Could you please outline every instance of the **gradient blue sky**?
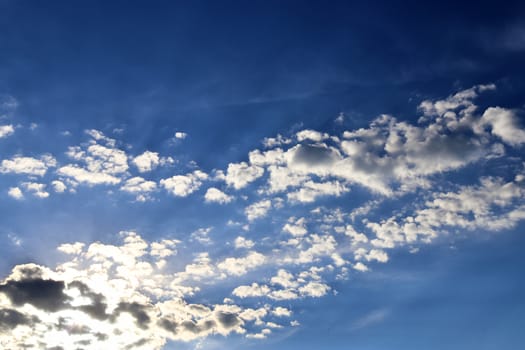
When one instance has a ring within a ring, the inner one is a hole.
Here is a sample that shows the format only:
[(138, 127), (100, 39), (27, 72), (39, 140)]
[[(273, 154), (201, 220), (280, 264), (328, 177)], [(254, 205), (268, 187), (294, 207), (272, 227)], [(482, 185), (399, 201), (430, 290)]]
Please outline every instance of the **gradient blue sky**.
[[(0, 291), (0, 345), (15, 349), (28, 344), (47, 349), (98, 349), (102, 348), (161, 349), (522, 349), (524, 341), (525, 304), (524, 249), (525, 189), (525, 6), (519, 2), (305, 1), (0, 1)], [(96, 318), (87, 307), (99, 302), (104, 306)], [(287, 273), (287, 281), (275, 279)]]

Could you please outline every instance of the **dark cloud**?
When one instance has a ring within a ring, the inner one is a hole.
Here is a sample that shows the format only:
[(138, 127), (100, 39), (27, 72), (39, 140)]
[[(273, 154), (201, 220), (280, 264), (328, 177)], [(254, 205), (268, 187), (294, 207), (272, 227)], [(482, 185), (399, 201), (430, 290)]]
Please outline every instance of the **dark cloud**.
[(223, 327), (228, 329), (237, 326), (241, 322), (237, 316), (238, 315), (236, 315), (232, 313), (222, 312), (218, 312), (216, 316), (218, 321)]
[(337, 160), (337, 157), (333, 150), (323, 146), (317, 145), (299, 145), (295, 153), (293, 158), (293, 162), (301, 164), (311, 165), (315, 166), (322, 165), (329, 165), (333, 163)]
[(93, 292), (88, 286), (83, 283), (78, 281), (74, 281), (68, 285), (68, 288), (77, 288), (80, 292), (83, 297), (87, 297), (92, 301), (92, 305), (81, 305), (78, 309), (99, 320), (105, 320), (110, 316), (106, 313), (107, 305), (105, 302), (105, 297), (98, 293)]
[(164, 329), (174, 334), (178, 333), (177, 332), (177, 328), (178, 324), (174, 321), (169, 320), (165, 318), (159, 320), (158, 325)]
[(114, 314), (112, 317), (113, 321), (117, 317), (123, 312), (127, 312), (131, 314), (135, 318), (137, 325), (141, 328), (146, 329), (150, 322), (150, 318), (146, 310), (150, 308), (150, 306), (145, 305), (137, 303), (136, 302), (132, 303), (121, 302), (115, 310)]
[(4, 309), (0, 309), (0, 330), (10, 330), (15, 328), (19, 325), (31, 325), (38, 321), (37, 317), (28, 317), (21, 313), (15, 310), (3, 308)]
[(11, 301), (14, 305), (19, 306), (26, 304), (30, 304), (42, 310), (53, 312), (63, 309), (67, 307), (67, 303), (70, 299), (63, 291), (65, 286), (63, 281), (57, 281), (38, 278), (31, 278), (16, 281), (10, 280), (0, 286), (0, 292), (5, 294)]

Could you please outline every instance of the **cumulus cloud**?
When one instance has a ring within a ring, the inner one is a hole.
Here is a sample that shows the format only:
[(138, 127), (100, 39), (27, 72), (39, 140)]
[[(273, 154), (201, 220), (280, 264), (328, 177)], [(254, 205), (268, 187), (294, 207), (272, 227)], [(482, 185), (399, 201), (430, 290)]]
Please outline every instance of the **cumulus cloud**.
[(56, 161), (54, 157), (47, 155), (43, 156), (39, 159), (31, 157), (19, 156), (15, 156), (10, 159), (4, 159), (0, 164), (0, 173), (7, 173), (22, 174), (40, 176), (44, 176), (46, 173), (49, 167), (53, 167), (56, 166)]
[(34, 196), (40, 198), (45, 198), (49, 197), (49, 192), (46, 191), (46, 185), (41, 183), (29, 182), (25, 182), (21, 184), (25, 190), (30, 193)]
[(10, 187), (8, 191), (8, 195), (13, 198), (19, 200), (24, 198), (24, 196), (20, 188), (18, 187)]
[(141, 173), (144, 172), (148, 172), (156, 168), (160, 162), (160, 158), (158, 153), (156, 152), (146, 151), (140, 155), (136, 156), (132, 161), (133, 163)]
[(11, 135), (14, 133), (14, 129), (13, 125), (0, 125), (0, 139)]
[(199, 189), (202, 184), (202, 182), (208, 178), (207, 174), (199, 170), (194, 171), (185, 175), (176, 175), (170, 178), (160, 180), (160, 185), (166, 189), (170, 193), (174, 195), (174, 196), (185, 197)]
[(149, 181), (139, 176), (128, 179), (120, 189), (125, 192), (131, 193), (136, 195), (136, 199), (139, 201), (145, 201), (149, 198), (149, 194), (157, 189), (157, 184), (153, 181)]
[(233, 197), (228, 195), (217, 188), (211, 187), (206, 191), (205, 196), (205, 201), (209, 203), (213, 203), (226, 204), (232, 201)]
[(66, 154), (73, 160), (79, 162), (74, 164), (68, 164), (57, 169), (58, 174), (71, 179), (78, 183), (86, 184), (90, 186), (103, 184), (108, 185), (114, 185), (119, 184), (122, 180), (122, 176), (129, 170), (127, 154), (122, 150), (117, 148), (115, 140), (107, 137), (101, 132), (93, 129), (94, 130), (86, 130), (86, 133), (93, 138), (88, 145), (70, 147)]
[(266, 216), (272, 205), (271, 200), (267, 199), (257, 202), (252, 204), (245, 208), (245, 214), (248, 220), (251, 221)]
[(262, 167), (251, 165), (244, 162), (239, 163), (232, 163), (228, 165), (227, 172), (225, 178), (225, 182), (230, 186), (236, 189), (240, 189), (245, 187), (247, 185), (263, 175), (264, 171)]

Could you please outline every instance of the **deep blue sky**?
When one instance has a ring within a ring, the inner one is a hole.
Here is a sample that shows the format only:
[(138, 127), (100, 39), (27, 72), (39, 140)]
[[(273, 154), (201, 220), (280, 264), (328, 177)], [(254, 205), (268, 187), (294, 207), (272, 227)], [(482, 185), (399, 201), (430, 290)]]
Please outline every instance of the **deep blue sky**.
[[(119, 231), (135, 230), (149, 243), (166, 238), (180, 240), (170, 273), (181, 272), (205, 250), (217, 274), (221, 260), (244, 256), (247, 251), (234, 249), (234, 239), (242, 235), (255, 241), (253, 250), (278, 261), (257, 266), (246, 275), (208, 276), (192, 285), (202, 290), (183, 299), (194, 304), (220, 305), (226, 297), (246, 309), (276, 304), (294, 311), (290, 319), (266, 319), (284, 324), (263, 340), (247, 339), (241, 334), (207, 335), (191, 342), (169, 343), (166, 348), (209, 349), (496, 349), (521, 349), (525, 339), (520, 328), (525, 322), (523, 236), (523, 129), (525, 122), (525, 4), (518, 1), (497, 2), (337, 1), (30, 1), (0, 0), (0, 255), (0, 296), (13, 266), (31, 262), (52, 268), (65, 257), (55, 250), (62, 243), (123, 245)], [(313, 266), (326, 268), (332, 261), (331, 251), (310, 261), (286, 264), (278, 252), (286, 251), (284, 224), (306, 219), (308, 233), (297, 249), (305, 251), (316, 233), (335, 238), (345, 264), (321, 275), (320, 280), (331, 288), (321, 297), (303, 296), (290, 300), (232, 297), (234, 288), (253, 283), (272, 285), (270, 280), (281, 267), (297, 275)], [(350, 225), (372, 240), (377, 234), (369, 223), (383, 223), (389, 218), (402, 224), (447, 195), (488, 190), (487, 177), (502, 188), (477, 197), (472, 211), (454, 208), (472, 227), (444, 216), (432, 226), (436, 234), (430, 243), (421, 238), (387, 247), (368, 244), (365, 249), (384, 249), (390, 258), (383, 264), (355, 257), (356, 245), (343, 240), (334, 227)], [(475, 93), (447, 110), (459, 113), (471, 103), (478, 108), (460, 128), (448, 127), (412, 150), (407, 135), (402, 146), (414, 177), (394, 172), (405, 159), (370, 141), (357, 157), (340, 140), (362, 137), (343, 135), (343, 131), (380, 128), (383, 136), (395, 131), (373, 121), (385, 113), (416, 127), (422, 114), (437, 126), (446, 117), (438, 112), (424, 112), (422, 101), (443, 101), (461, 90)], [(278, 146), (292, 155), (285, 163), (293, 173), (309, 177), (280, 191), (269, 191), (268, 168), (243, 186), (228, 182), (228, 165), (249, 161), (249, 151), (263, 150), (262, 141), (279, 133), (291, 141)], [(351, 170), (305, 170), (293, 164), (299, 157), (292, 149), (323, 150), (318, 164), (305, 156), (306, 168), (317, 169), (329, 154), (358, 159)], [(106, 152), (123, 150), (128, 168), (122, 172), (89, 168), (88, 145), (104, 145)], [(43, 160), (45, 154), (53, 157), (56, 164), (47, 164), (45, 174), (12, 171), (8, 163), (19, 156)], [(314, 200), (294, 202), (292, 189), (309, 189), (308, 181), (346, 187), (340, 194), (325, 192)], [(198, 169), (206, 174), (189, 194), (178, 195), (164, 183), (173, 176), (188, 176)], [(112, 185), (86, 182), (62, 170), (69, 165), (88, 168), (93, 174), (117, 176)], [(145, 151), (156, 152), (162, 159), (173, 158), (175, 163), (140, 172), (133, 160)], [(141, 201), (121, 186), (138, 175), (155, 184)], [(505, 117), (503, 112), (494, 119), (483, 114), (490, 107), (503, 107), (513, 116), (508, 130), (497, 131), (497, 121)], [(204, 202), (205, 191), (213, 186), (232, 198), (223, 205)], [(250, 220), (247, 207), (270, 199), (271, 213)], [(340, 138), (300, 139), (301, 130), (314, 130)], [(340, 209), (344, 218), (338, 223), (321, 222), (321, 217)], [(351, 211), (372, 202), (370, 211), (350, 220)], [(196, 230), (210, 227), (211, 243), (201, 242)], [(494, 199), (497, 193), (504, 193), (506, 183), (514, 189), (514, 197)], [(115, 142), (92, 136), (88, 130), (99, 130)], [(85, 153), (76, 158), (65, 152), (76, 146)], [(371, 269), (363, 274), (355, 264), (360, 259)], [(64, 182), (66, 191), (52, 190), (54, 181)], [(30, 183), (42, 185), (48, 195), (38, 194)], [(256, 334), (260, 325), (248, 325), (247, 333)], [(497, 228), (488, 227), (499, 220), (510, 223)], [(343, 278), (335, 276), (346, 267), (351, 272)], [(392, 189), (392, 193), (376, 186), (378, 182)], [(68, 280), (65, 274), (48, 277)], [(288, 326), (295, 319), (301, 326)]]

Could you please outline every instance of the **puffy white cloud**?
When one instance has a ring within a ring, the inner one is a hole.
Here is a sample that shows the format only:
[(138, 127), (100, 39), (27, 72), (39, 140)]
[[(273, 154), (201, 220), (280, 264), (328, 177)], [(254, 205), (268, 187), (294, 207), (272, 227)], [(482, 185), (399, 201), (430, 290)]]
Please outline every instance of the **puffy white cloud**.
[(480, 122), (483, 125), (490, 125), (492, 134), (493, 134), (499, 137), (505, 142), (513, 146), (517, 146), (525, 143), (525, 130), (521, 128), (518, 122), (518, 119), (514, 112), (510, 110), (498, 107), (490, 107), (484, 112)]
[(181, 131), (174, 133), (174, 137), (177, 139), (185, 139), (187, 137), (187, 133), (183, 132), (179, 132)]
[(22, 185), (26, 191), (32, 194), (36, 197), (41, 198), (45, 198), (49, 197), (49, 193), (46, 190), (46, 185), (41, 183), (29, 182), (23, 182)]
[(205, 196), (205, 201), (209, 203), (215, 203), (226, 204), (232, 201), (233, 197), (228, 195), (217, 188), (211, 187), (206, 191)]
[(203, 181), (209, 178), (207, 174), (199, 170), (195, 170), (194, 172), (183, 175), (176, 175), (170, 178), (160, 180), (160, 185), (166, 189), (167, 191), (176, 196), (185, 197), (197, 190), (201, 187)]
[(263, 142), (262, 142), (265, 147), (268, 148), (272, 148), (278, 146), (289, 144), (293, 141), (292, 140), (288, 138), (283, 137), (280, 133), (276, 137), (272, 138), (264, 138)]
[(153, 181), (148, 181), (141, 177), (134, 177), (129, 179), (128, 179), (120, 189), (122, 191), (134, 194), (137, 196), (136, 199), (142, 202), (150, 199), (149, 194), (157, 189), (157, 184)]
[(230, 275), (234, 275), (238, 276), (246, 274), (249, 270), (254, 269), (262, 265), (267, 262), (266, 256), (260, 253), (256, 252), (250, 252), (244, 257), (240, 258), (236, 258), (230, 257), (225, 259), (217, 264), (218, 268), (223, 271)]
[(249, 286), (240, 286), (234, 289), (232, 293), (234, 295), (241, 298), (254, 297), (259, 297), (266, 296), (269, 292), (270, 294), (270, 289), (268, 286), (264, 285), (260, 285), (256, 283), (253, 283)]
[(252, 240), (246, 239), (245, 237), (239, 236), (235, 239), (234, 244), (235, 248), (238, 249), (243, 248), (247, 249), (251, 249), (255, 244)]
[(248, 220), (251, 221), (266, 216), (272, 205), (271, 200), (267, 199), (257, 202), (252, 204), (245, 208), (245, 214)]
[(294, 217), (293, 217), (288, 220), (289, 222), (284, 225), (283, 230), (285, 232), (287, 232), (293, 236), (301, 236), (306, 235), (307, 231), (304, 218), (300, 218), (296, 220)]
[(327, 294), (327, 292), (331, 289), (327, 284), (318, 282), (310, 282), (305, 285), (299, 288), (299, 291), (301, 295), (311, 297), (321, 297)]
[(306, 140), (312, 140), (310, 141), (320, 142), (330, 137), (327, 133), (323, 133), (313, 130), (309, 129), (305, 129), (296, 133), (296, 137), (299, 142)]
[(278, 317), (290, 317), (292, 313), (289, 309), (282, 307), (279, 306), (272, 310), (272, 314)]
[(145, 151), (145, 152), (135, 157), (132, 161), (133, 163), (141, 173), (145, 172), (149, 172), (157, 167), (160, 161), (160, 158), (158, 153), (157, 152)]
[(315, 201), (318, 197), (323, 196), (335, 196), (337, 197), (344, 193), (349, 189), (338, 181), (332, 181), (323, 183), (319, 183), (311, 181), (308, 181), (301, 185), (301, 186), (297, 191), (288, 193), (287, 195), (288, 199), (293, 202), (310, 203)]
[(0, 139), (11, 135), (14, 133), (14, 129), (13, 125), (0, 125)]
[(98, 172), (93, 172), (81, 167), (74, 165), (67, 165), (58, 169), (57, 172), (59, 174), (73, 179), (79, 183), (83, 183), (88, 185), (92, 185), (109, 184), (113, 185), (121, 183), (121, 179), (112, 175), (104, 173)]
[[(118, 185), (129, 168), (128, 163), (128, 157), (124, 151), (116, 148), (116, 141), (105, 136), (100, 131), (94, 130), (86, 130), (86, 133), (93, 138), (87, 146), (75, 146), (68, 149), (67, 155), (72, 159), (82, 164), (68, 164), (57, 169), (58, 174), (69, 178), (79, 183), (91, 186), (96, 185)], [(104, 146), (96, 142), (105, 142)]]
[(247, 185), (263, 175), (264, 171), (264, 168), (254, 165), (250, 165), (245, 162), (239, 163), (231, 163), (228, 165), (227, 172), (225, 178), (225, 182), (230, 186), (234, 187), (235, 189), (239, 189), (243, 188)]
[(49, 156), (43, 156), (39, 159), (31, 157), (16, 156), (10, 159), (4, 159), (0, 164), (0, 173), (11, 173), (31, 175), (41, 176), (45, 175), (49, 167), (52, 167), (56, 165), (56, 161), (53, 157)]
[(63, 193), (67, 188), (67, 187), (63, 182), (58, 180), (53, 180), (51, 184), (53, 187), (53, 188), (56, 193)]
[(20, 188), (18, 187), (10, 187), (8, 191), (8, 195), (13, 198), (19, 200), (24, 198), (24, 196)]

